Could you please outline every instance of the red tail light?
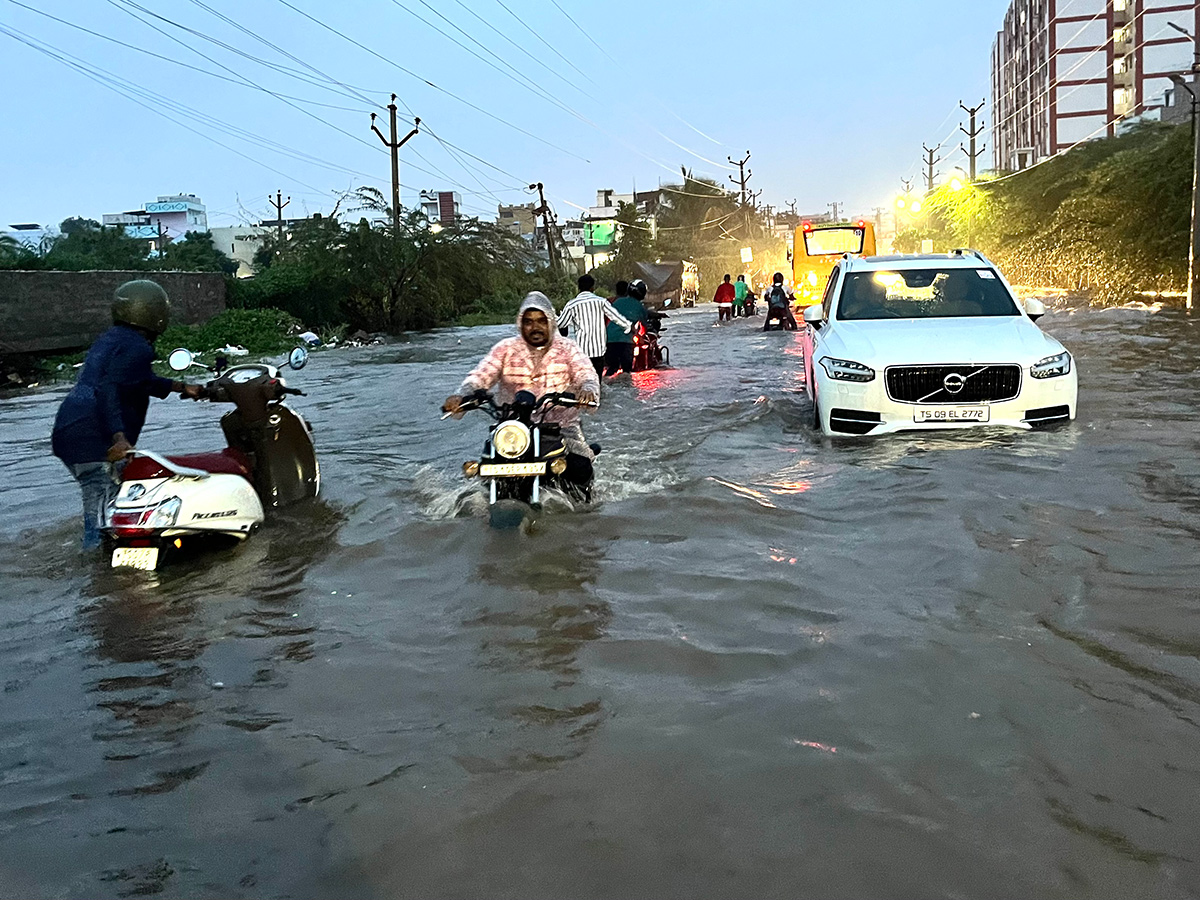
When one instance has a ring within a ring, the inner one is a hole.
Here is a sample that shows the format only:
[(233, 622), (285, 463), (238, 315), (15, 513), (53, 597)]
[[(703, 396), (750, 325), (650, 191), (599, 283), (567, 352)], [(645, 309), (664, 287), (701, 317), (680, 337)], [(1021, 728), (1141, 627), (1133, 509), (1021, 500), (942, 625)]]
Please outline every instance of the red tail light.
[(802, 226), (803, 231), (811, 231), (812, 227), (811, 222), (805, 221)]
[(865, 227), (865, 223), (864, 220), (859, 219), (857, 223), (857, 227), (861, 228)]

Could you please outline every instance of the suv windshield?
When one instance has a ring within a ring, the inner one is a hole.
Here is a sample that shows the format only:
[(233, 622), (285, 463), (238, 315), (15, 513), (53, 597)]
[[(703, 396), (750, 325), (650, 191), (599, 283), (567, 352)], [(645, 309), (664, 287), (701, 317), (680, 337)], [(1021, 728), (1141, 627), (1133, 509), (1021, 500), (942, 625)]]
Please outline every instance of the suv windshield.
[(873, 271), (851, 273), (846, 277), (838, 303), (837, 318), (844, 320), (870, 320), (890, 318), (922, 318), (1020, 315), (1017, 305), (992, 269), (913, 269)]

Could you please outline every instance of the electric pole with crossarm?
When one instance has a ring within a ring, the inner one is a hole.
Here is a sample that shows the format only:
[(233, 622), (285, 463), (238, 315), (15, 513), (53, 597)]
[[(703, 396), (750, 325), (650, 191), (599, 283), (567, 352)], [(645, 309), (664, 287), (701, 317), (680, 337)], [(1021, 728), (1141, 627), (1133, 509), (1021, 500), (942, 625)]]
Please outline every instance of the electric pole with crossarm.
[(398, 235), (399, 231), (400, 209), (400, 195), (399, 162), (398, 151), (405, 143), (419, 132), (420, 118), (414, 118), (414, 128), (401, 140), (397, 141), (397, 110), (396, 103), (397, 95), (393, 93), (391, 97), (391, 102), (388, 106), (390, 125), (390, 140), (385, 137), (375, 124), (376, 115), (373, 111), (370, 115), (371, 121), (371, 128), (385, 145), (391, 150), (392, 204), (392, 217), (394, 233)]

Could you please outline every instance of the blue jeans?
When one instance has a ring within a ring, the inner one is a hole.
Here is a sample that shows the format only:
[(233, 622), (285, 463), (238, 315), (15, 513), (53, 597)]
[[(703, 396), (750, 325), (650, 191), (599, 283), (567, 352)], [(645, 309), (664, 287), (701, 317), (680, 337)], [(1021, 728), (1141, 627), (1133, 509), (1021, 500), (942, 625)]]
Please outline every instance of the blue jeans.
[(114, 466), (107, 462), (90, 462), (67, 466), (80, 486), (82, 494), (83, 518), (83, 531), (82, 546), (85, 551), (98, 548), (101, 543), (100, 529), (106, 520), (106, 508), (117, 492), (118, 486), (114, 478)]

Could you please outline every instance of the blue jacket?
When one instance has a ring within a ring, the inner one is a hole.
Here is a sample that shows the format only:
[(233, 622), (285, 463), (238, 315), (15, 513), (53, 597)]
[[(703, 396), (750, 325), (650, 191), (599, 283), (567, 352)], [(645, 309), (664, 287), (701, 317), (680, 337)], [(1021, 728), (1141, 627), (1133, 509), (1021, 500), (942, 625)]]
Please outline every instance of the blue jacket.
[(166, 398), (174, 385), (172, 380), (155, 375), (151, 367), (155, 354), (151, 343), (135, 329), (121, 325), (115, 325), (99, 337), (90, 349), (75, 384), (59, 408), (51, 437), (53, 453), (68, 465), (105, 461), (115, 433), (123, 432), (130, 444), (136, 444), (145, 421), (150, 396)]

